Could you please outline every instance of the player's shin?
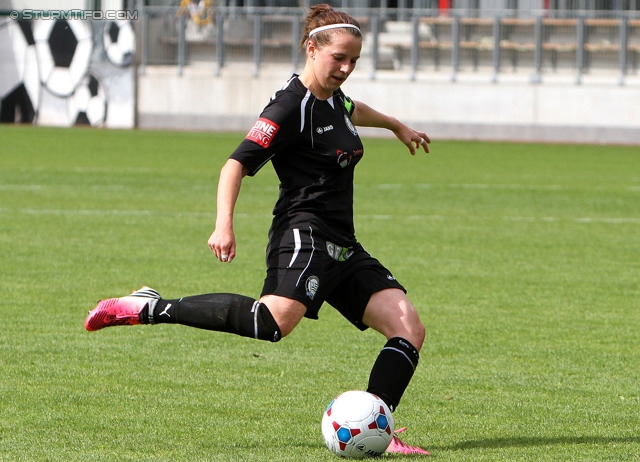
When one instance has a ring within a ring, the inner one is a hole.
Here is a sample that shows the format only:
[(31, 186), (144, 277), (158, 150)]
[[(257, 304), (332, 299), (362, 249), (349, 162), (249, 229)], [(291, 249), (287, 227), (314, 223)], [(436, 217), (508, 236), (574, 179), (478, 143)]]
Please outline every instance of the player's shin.
[(395, 410), (414, 373), (419, 361), (419, 352), (411, 343), (401, 337), (396, 337), (389, 340), (383, 348), (375, 362), (371, 372), (367, 391), (378, 396), (383, 399), (392, 411)]
[(216, 293), (186, 297), (176, 300), (159, 300), (153, 311), (149, 313), (149, 323), (176, 323), (192, 327), (236, 334), (242, 336), (275, 342), (279, 341), (281, 337), (281, 332), (271, 313), (266, 305), (252, 298), (241, 295), (226, 293)]

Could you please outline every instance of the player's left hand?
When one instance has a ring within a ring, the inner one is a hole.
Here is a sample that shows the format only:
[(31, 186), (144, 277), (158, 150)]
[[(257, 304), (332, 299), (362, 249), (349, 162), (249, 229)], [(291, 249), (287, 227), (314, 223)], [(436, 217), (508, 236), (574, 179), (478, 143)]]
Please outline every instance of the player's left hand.
[(412, 156), (416, 154), (416, 150), (422, 148), (427, 154), (430, 150), (428, 145), (431, 141), (426, 133), (415, 130), (403, 124), (402, 124), (393, 132), (401, 142), (407, 146)]

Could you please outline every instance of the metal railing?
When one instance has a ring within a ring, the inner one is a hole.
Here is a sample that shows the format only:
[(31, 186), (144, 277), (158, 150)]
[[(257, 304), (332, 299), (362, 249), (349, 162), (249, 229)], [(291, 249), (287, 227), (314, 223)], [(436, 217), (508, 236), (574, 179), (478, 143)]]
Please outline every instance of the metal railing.
[[(388, 10), (362, 8), (347, 11), (360, 20), (365, 41), (359, 68), (366, 65), (372, 79), (381, 71), (406, 72), (409, 79), (415, 79), (422, 73), (445, 72), (454, 82), (461, 73), (487, 73), (494, 82), (505, 73), (525, 73), (532, 83), (541, 83), (546, 75), (571, 74), (579, 84), (585, 75), (602, 73), (624, 84), (627, 76), (638, 73), (640, 57), (640, 17), (636, 11), (609, 11), (597, 13), (576, 11), (574, 17), (556, 17), (547, 10), (513, 14), (514, 10), (486, 11), (463, 14), (453, 10), (446, 16), (439, 16), (437, 8), (411, 9), (411, 15), (405, 19)], [(142, 7), (140, 11), (139, 31), (141, 72), (151, 65), (175, 65), (178, 73), (182, 73), (186, 66), (209, 66), (217, 76), (228, 66), (241, 63), (250, 65), (252, 75), (257, 76), (265, 63), (289, 64), (293, 71), (299, 70), (303, 57), (299, 47), (302, 13), (299, 8), (218, 7), (200, 23), (170, 7)]]

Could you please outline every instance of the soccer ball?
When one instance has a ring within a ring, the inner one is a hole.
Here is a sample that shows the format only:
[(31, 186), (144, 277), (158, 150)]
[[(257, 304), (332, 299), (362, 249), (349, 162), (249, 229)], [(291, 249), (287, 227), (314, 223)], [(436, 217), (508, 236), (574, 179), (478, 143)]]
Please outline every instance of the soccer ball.
[(15, 122), (30, 123), (35, 119), (39, 101), (39, 81), (37, 77), (37, 64), (35, 46), (30, 21), (6, 21), (0, 25), (0, 42), (4, 47), (0, 52), (0, 105), (0, 122)]
[(119, 67), (128, 67), (133, 63), (136, 43), (135, 42), (135, 34), (132, 23), (126, 20), (110, 20), (105, 23), (103, 34), (103, 42), (106, 55), (109, 61), (113, 64)]
[(102, 126), (105, 122), (107, 111), (107, 99), (102, 84), (95, 76), (88, 74), (79, 85), (73, 95), (67, 98), (67, 111), (68, 121), (74, 125), (81, 125)]
[(377, 396), (364, 391), (353, 390), (341, 394), (330, 403), (323, 415), (321, 426), (325, 443), (332, 452), (339, 456), (347, 458), (356, 458), (375, 457), (384, 453), (393, 437), (394, 427), (394, 421), (390, 410), (383, 400)]
[(61, 20), (38, 19), (34, 22), (33, 33), (37, 55), (40, 80), (46, 89), (55, 96), (66, 97), (72, 94), (85, 75), (89, 67), (93, 46), (92, 30), (88, 21), (77, 19)]

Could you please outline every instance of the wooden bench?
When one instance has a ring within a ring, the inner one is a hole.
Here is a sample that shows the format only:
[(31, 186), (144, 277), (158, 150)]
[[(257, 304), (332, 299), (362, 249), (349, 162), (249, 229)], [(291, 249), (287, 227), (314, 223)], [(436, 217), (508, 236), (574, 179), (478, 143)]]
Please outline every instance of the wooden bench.
[[(486, 56), (494, 51), (493, 18), (459, 18), (459, 50), (464, 51), (463, 61), (470, 62), (476, 70), (482, 61), (491, 62)], [(571, 61), (571, 55), (578, 52), (577, 19), (543, 18), (541, 50), (555, 70), (563, 54)], [(502, 18), (499, 23), (501, 28), (499, 50), (506, 53), (506, 58), (511, 60), (513, 67), (517, 68), (519, 59), (523, 56), (529, 61), (536, 48), (534, 34), (536, 19)], [(450, 17), (424, 17), (418, 19), (420, 32), (418, 50), (432, 53), (437, 69), (443, 56), (453, 51), (452, 34), (454, 19)], [(620, 19), (584, 19), (585, 37), (584, 51), (586, 61), (590, 55), (620, 54), (619, 37)], [(262, 37), (260, 44), (263, 50), (285, 50), (290, 53), (294, 46), (291, 28), (299, 26), (293, 17), (275, 15), (262, 17)], [(413, 30), (411, 26), (396, 34), (381, 33), (379, 40), (380, 46), (392, 51), (399, 63), (411, 53), (413, 41)], [(253, 19), (249, 17), (246, 25), (248, 34), (244, 35), (236, 29), (232, 35), (225, 34), (223, 44), (231, 50), (252, 55), (254, 42), (251, 25)], [(640, 58), (640, 19), (628, 20), (628, 46), (630, 65), (637, 69)], [(216, 45), (216, 35), (197, 41), (186, 40), (188, 50), (205, 50)], [(160, 40), (167, 45), (178, 46), (178, 37), (165, 37)], [(367, 18), (358, 18), (364, 27), (369, 26)], [(426, 39), (422, 26), (427, 26), (429, 32)]]
[[(606, 53), (610, 52), (619, 53), (620, 47), (619, 43), (614, 42), (619, 40), (620, 28), (620, 21), (615, 19), (585, 19), (585, 27), (587, 30), (585, 33), (585, 51), (592, 53)], [(604, 38), (593, 37), (593, 31), (588, 30), (594, 28), (603, 28), (610, 29), (608, 36)]]
[[(560, 55), (578, 52), (577, 30), (578, 19), (550, 18), (542, 19), (543, 33), (542, 51), (549, 53), (552, 67), (556, 69)], [(585, 35), (584, 52), (603, 55), (607, 53), (616, 54), (620, 53), (619, 35), (620, 19), (584, 19)], [(534, 35), (535, 19), (502, 18), (500, 24), (503, 29), (500, 50), (510, 53), (513, 66), (517, 66), (518, 53), (531, 53), (535, 51)], [(452, 49), (451, 36), (452, 18), (421, 18), (421, 22), (436, 28), (435, 36), (437, 40), (428, 42), (420, 41), (419, 48), (447, 51)], [(484, 18), (460, 18), (461, 29), (459, 46), (461, 50), (471, 50), (473, 60), (480, 51), (489, 51), (493, 45), (492, 41), (474, 40), (465, 39), (462, 26), (489, 28), (493, 24), (493, 20)], [(629, 30), (627, 47), (632, 61), (633, 68), (637, 69), (640, 56), (640, 19), (633, 19), (628, 21)], [(519, 28), (530, 31), (529, 34), (519, 34), (515, 37), (514, 31)], [(445, 28), (446, 40), (441, 40), (442, 35), (437, 30)], [(596, 33), (597, 29), (606, 29)], [(611, 32), (606, 32), (607, 27)]]
[(628, 20), (629, 33), (628, 40), (628, 49), (630, 53), (631, 64), (634, 70), (637, 70), (639, 66), (640, 48), (640, 19)]
[[(262, 38), (260, 42), (262, 47), (271, 48), (292, 47), (292, 40), (284, 38)], [(223, 42), (224, 46), (239, 47), (252, 47), (254, 44), (254, 38), (227, 38), (226, 36)], [(188, 46), (200, 45), (215, 46), (217, 42), (214, 37), (201, 40), (192, 40), (186, 39), (185, 42)], [(172, 45), (176, 45), (180, 42), (178, 37), (173, 36), (173, 37), (161, 37), (161, 43)]]

